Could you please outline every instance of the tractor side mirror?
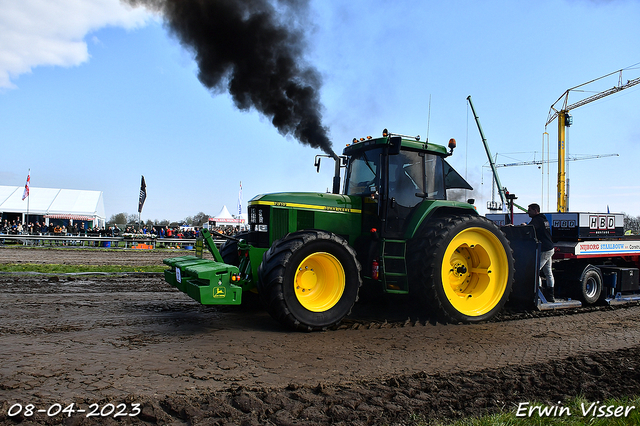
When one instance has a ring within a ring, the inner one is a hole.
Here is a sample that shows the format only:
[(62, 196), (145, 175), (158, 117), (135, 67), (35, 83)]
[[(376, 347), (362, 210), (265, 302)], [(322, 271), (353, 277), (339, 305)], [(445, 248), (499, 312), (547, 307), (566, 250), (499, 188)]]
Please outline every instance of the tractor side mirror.
[(394, 136), (389, 138), (390, 144), (389, 151), (389, 155), (398, 155), (400, 152), (401, 144), (401, 140), (402, 140), (400, 136)]

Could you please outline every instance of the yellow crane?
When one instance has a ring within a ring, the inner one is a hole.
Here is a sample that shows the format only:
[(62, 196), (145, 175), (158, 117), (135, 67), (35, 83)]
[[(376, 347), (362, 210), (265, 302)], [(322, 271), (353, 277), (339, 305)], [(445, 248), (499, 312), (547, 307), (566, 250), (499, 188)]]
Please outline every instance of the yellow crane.
[[(640, 78), (629, 80), (623, 84), (623, 79), (622, 77), (623, 69), (621, 69), (569, 89), (562, 94), (555, 103), (551, 106), (545, 128), (546, 134), (546, 127), (557, 118), (558, 120), (558, 159), (557, 206), (558, 212), (566, 212), (568, 207), (568, 202), (566, 188), (565, 149), (565, 127), (569, 127), (572, 123), (572, 117), (567, 113), (571, 110), (631, 87), (640, 83)], [(569, 93), (597, 81), (615, 74), (619, 74), (617, 85), (609, 89), (602, 91), (572, 104), (568, 104)]]

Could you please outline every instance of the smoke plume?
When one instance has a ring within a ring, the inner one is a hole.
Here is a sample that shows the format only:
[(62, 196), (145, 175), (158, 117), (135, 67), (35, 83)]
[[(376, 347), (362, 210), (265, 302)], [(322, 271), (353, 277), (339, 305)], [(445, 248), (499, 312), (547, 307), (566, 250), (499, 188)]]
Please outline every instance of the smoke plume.
[(305, 47), (303, 35), (299, 25), (308, 10), (308, 0), (121, 0), (133, 6), (142, 6), (162, 14), (169, 30), (194, 57), (199, 68), (198, 77), (202, 84), (216, 94), (226, 90), (230, 93), (237, 108), (244, 111), (254, 108), (269, 119), (282, 135), (291, 135), (301, 142), (335, 156), (327, 135), (328, 129), (322, 125), (320, 95), (321, 79), (318, 71), (304, 62), (303, 55)]

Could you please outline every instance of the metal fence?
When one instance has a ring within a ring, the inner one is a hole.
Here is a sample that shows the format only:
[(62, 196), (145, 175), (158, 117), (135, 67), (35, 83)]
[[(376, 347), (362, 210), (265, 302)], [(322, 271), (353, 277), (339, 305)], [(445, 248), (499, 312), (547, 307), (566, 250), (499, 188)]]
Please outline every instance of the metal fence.
[[(0, 234), (0, 244), (4, 244), (12, 241), (27, 246), (49, 246), (53, 247), (57, 246), (62, 247), (67, 246), (90, 247), (119, 248), (130, 248), (147, 249), (164, 248), (193, 249), (196, 239), (174, 238), (135, 238), (113, 237), (103, 237), (72, 235), (30, 235)], [(224, 243), (225, 239), (215, 239), (214, 242), (218, 246)]]

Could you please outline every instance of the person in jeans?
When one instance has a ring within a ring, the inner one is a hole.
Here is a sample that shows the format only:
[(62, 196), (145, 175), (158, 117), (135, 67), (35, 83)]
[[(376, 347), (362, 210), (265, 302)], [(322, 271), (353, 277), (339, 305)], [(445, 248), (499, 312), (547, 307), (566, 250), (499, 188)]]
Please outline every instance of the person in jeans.
[(551, 237), (550, 226), (546, 216), (540, 212), (540, 206), (535, 203), (529, 205), (527, 213), (531, 218), (529, 225), (533, 226), (535, 230), (537, 238), (541, 243), (540, 268), (546, 279), (547, 284), (548, 302), (555, 302), (554, 285), (554, 279), (552, 269), (552, 257), (554, 253), (554, 245)]

